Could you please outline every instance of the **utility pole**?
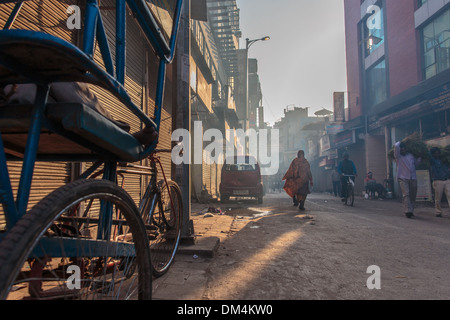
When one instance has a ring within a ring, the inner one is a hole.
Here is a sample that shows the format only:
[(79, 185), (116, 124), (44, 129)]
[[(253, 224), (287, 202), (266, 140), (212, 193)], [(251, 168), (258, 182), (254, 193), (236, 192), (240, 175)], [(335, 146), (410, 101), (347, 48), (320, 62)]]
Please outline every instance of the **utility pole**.
[[(176, 128), (191, 131), (191, 117), (190, 80), (189, 64), (190, 54), (190, 14), (191, 0), (184, 0), (179, 27), (179, 35), (177, 39), (175, 68), (174, 94), (176, 109), (174, 115)], [(191, 209), (191, 175), (189, 163), (183, 163), (175, 167), (175, 179), (181, 188), (183, 205), (182, 231), (181, 236), (183, 240), (193, 239), (194, 231), (192, 221), (190, 217)], [(184, 152), (190, 156), (190, 147), (191, 141), (182, 141), (184, 148)]]
[[(270, 40), (270, 36), (266, 36), (264, 37), (250, 40), (249, 38), (246, 39), (245, 60), (245, 102), (244, 100), (245, 106), (245, 110), (244, 117), (245, 115), (244, 124), (244, 132), (246, 132), (249, 127), (249, 67), (248, 63), (249, 57), (249, 50), (251, 46), (252, 45), (256, 42), (261, 41), (266, 41)], [(247, 154), (248, 150), (248, 144), (246, 141), (244, 145), (245, 150), (245, 154)]]

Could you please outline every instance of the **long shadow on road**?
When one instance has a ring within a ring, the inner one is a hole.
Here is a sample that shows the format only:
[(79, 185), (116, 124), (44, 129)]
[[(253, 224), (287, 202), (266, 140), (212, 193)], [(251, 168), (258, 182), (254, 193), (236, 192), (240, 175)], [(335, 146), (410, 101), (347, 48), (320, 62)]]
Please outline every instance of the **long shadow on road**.
[[(307, 204), (307, 211), (303, 212), (292, 206), (290, 199), (280, 194), (265, 198), (265, 204), (256, 208), (267, 214), (257, 218), (243, 216), (234, 220), (234, 230), (221, 245), (215, 258), (209, 266), (207, 287), (204, 295), (205, 299), (257, 300), (358, 299), (384, 299), (433, 298), (432, 291), (440, 292), (442, 297), (450, 297), (450, 291), (444, 283), (448, 283), (449, 277), (444, 266), (437, 263), (438, 256), (445, 255), (445, 263), (449, 262), (448, 239), (439, 239), (431, 235), (436, 225), (441, 233), (448, 229), (448, 221), (444, 221), (444, 225), (437, 225), (442, 222), (426, 215), (430, 208), (426, 205), (419, 208), (418, 218), (414, 221), (402, 217), (399, 202), (365, 202), (361, 197), (354, 207), (343, 207), (339, 199), (313, 194)], [(383, 274), (383, 290), (372, 290), (367, 287), (368, 267), (379, 264)], [(406, 233), (403, 228), (412, 228)], [(412, 243), (402, 245), (406, 241)]]

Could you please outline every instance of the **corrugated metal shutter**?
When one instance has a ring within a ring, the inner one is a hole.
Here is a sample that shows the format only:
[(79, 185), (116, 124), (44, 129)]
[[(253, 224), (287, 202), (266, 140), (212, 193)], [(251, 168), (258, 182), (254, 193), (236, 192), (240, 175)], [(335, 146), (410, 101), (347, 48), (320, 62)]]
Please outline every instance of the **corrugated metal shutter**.
[[(52, 1), (29, 1), (25, 2), (19, 15), (14, 23), (13, 28), (33, 30), (37, 30), (55, 35), (67, 41), (74, 43), (77, 37), (76, 30), (71, 30), (66, 27), (66, 19), (67, 15), (66, 11), (68, 6), (74, 4), (78, 4), (77, 0), (71, 1), (70, 0), (62, 1), (50, 0)], [(30, 209), (47, 194), (70, 181), (71, 166), (69, 163), (53, 162), (38, 162), (35, 167), (30, 196), (28, 209)], [(17, 192), (22, 166), (22, 162), (8, 162), (8, 168), (12, 183), (14, 194)], [(5, 4), (0, 6), (0, 24), (3, 26), (14, 5), (12, 4)], [(5, 224), (4, 215), (0, 206), (0, 230), (5, 228)]]
[[(139, 26), (127, 8), (126, 43), (126, 66), (125, 87), (131, 98), (134, 103), (150, 115), (153, 115), (155, 102), (158, 60), (145, 40)], [(131, 127), (131, 133), (135, 132), (141, 129), (140, 121), (127, 109), (122, 106), (111, 94), (100, 88), (92, 86), (93, 90), (102, 102), (112, 114), (115, 119), (127, 122)], [(172, 118), (171, 106), (172, 104), (171, 83), (169, 80), (166, 85), (164, 104), (161, 120), (160, 138), (158, 148), (163, 149), (169, 149), (171, 146)], [(104, 0), (100, 2), (100, 8), (113, 60), (115, 61), (115, 0)], [(131, 174), (125, 174), (124, 189), (130, 194), (137, 204), (145, 189), (146, 183), (145, 177)], [(166, 176), (171, 178), (171, 158), (170, 154), (160, 154)], [(99, 64), (103, 66), (101, 55), (99, 48), (97, 46), (95, 54), (95, 59)], [(148, 161), (142, 160), (138, 164), (148, 165)], [(171, 71), (170, 66), (167, 71), (170, 77)], [(158, 179), (163, 179), (161, 175)]]
[(207, 194), (211, 195), (211, 166), (212, 165), (208, 164), (210, 160), (208, 155), (204, 155), (203, 157), (202, 166), (202, 190), (203, 194)]
[[(172, 113), (172, 64), (167, 67), (167, 74), (164, 95), (164, 103), (161, 118), (159, 137), (158, 149), (170, 149), (172, 144), (171, 140), (173, 120)], [(150, 50), (148, 53), (148, 112), (151, 116), (154, 114), (156, 91), (158, 64), (158, 59)], [(171, 178), (172, 167), (171, 154), (169, 153), (163, 153), (159, 154), (167, 179)], [(163, 179), (161, 173), (157, 180)]]
[[(129, 22), (131, 16), (127, 15), (127, 32), (126, 36), (127, 44), (127, 67), (125, 81), (125, 87), (129, 92), (132, 100), (137, 106), (142, 106), (141, 100), (139, 95), (142, 85), (142, 75), (137, 79), (135, 75), (135, 70), (140, 67), (140, 73), (144, 72), (141, 64), (142, 58), (138, 56), (143, 54), (135, 51), (143, 51), (143, 46), (142, 42), (137, 48), (133, 48), (133, 37), (139, 37), (140, 32), (134, 28), (132, 23)], [(106, 90), (95, 86), (90, 86), (92, 90), (96, 95), (104, 106), (110, 111), (114, 118), (128, 123), (131, 127), (131, 132), (139, 131), (139, 122), (135, 116), (126, 108), (110, 93)], [(102, 17), (108, 40), (113, 62), (115, 62), (115, 0), (104, 0), (99, 2)], [(100, 66), (104, 68), (103, 62), (99, 46), (96, 45), (95, 50), (94, 59)], [(139, 58), (134, 62), (136, 56)]]
[[(28, 209), (31, 209), (31, 207), (52, 191), (66, 184), (70, 181), (70, 171), (71, 167), (70, 163), (64, 162), (38, 162), (35, 168), (34, 173), (31, 190)], [(22, 162), (8, 162), (11, 182), (16, 193), (19, 183), (22, 165)]]
[[(134, 103), (141, 108), (143, 108), (143, 103), (142, 94), (145, 70), (145, 44), (141, 39), (141, 33), (130, 12), (128, 10), (126, 29), (126, 66), (125, 87), (131, 98)], [(102, 88), (94, 86), (90, 86), (93, 92), (95, 93), (99, 100), (115, 119), (123, 121), (129, 124), (131, 128), (130, 132), (132, 133), (140, 130), (140, 122), (135, 115), (119, 102), (112, 94)], [(115, 0), (103, 0), (99, 2), (103, 21), (113, 62), (115, 62), (115, 33), (116, 27)], [(141, 195), (141, 178), (135, 175), (125, 174), (124, 188), (130, 195), (137, 204)], [(101, 54), (98, 44), (95, 48), (94, 60), (104, 68), (103, 60)], [(121, 178), (118, 182), (121, 183)]]
[[(144, 86), (146, 52), (145, 43), (142, 38), (143, 36), (136, 22), (129, 11), (126, 18), (127, 19), (126, 28), (126, 66), (125, 87), (134, 103), (142, 109), (144, 109), (144, 103), (143, 94), (145, 93)], [(141, 180), (142, 176), (138, 175), (128, 174), (127, 173), (124, 188), (129, 193), (137, 205), (138, 204), (142, 195), (141, 188)], [(133, 120), (131, 123), (132, 132), (137, 131), (141, 129), (140, 121), (133, 115)]]
[(211, 195), (214, 199), (216, 196), (217, 187), (216, 182), (217, 184), (216, 178), (217, 174), (216, 173), (216, 169), (217, 167), (215, 163), (214, 163), (212, 164), (211, 165), (211, 169), (210, 167), (211, 173)]
[(217, 185), (216, 196), (219, 197), (220, 197), (220, 190), (221, 176), (223, 164), (219, 163), (216, 167), (217, 168), (216, 173), (217, 171), (216, 178), (216, 187)]
[[(149, 111), (150, 116), (153, 112), (157, 78), (156, 73), (158, 61), (149, 45), (144, 39), (137, 23), (133, 18), (132, 14), (128, 10), (127, 19), (127, 43), (126, 47), (127, 53), (125, 86), (135, 104)], [(34, 30), (40, 30), (60, 37), (73, 43), (77, 43), (77, 31), (68, 29), (65, 23), (67, 15), (66, 10), (69, 5), (73, 4), (82, 5), (79, 1), (73, 0), (59, 1), (54, 0), (50, 1), (26, 1), (16, 22), (15, 27)], [(70, 180), (71, 166), (67, 164), (40, 164), (36, 165), (35, 176), (36, 184), (33, 180), (33, 186), (42, 185), (42, 187), (31, 191), (30, 204), (36, 203), (41, 197), (57, 187), (65, 184)], [(90, 86), (103, 104), (112, 114), (114, 118), (129, 123), (131, 127), (131, 132), (135, 132), (141, 129), (139, 120), (127, 109), (123, 107), (116, 98), (101, 88)], [(169, 80), (166, 84), (164, 106), (161, 119), (160, 140), (158, 148), (167, 149), (171, 148), (172, 118), (172, 97), (171, 66), (167, 70)], [(99, 2), (113, 60), (115, 60), (115, 0), (103, 0)], [(138, 204), (145, 185), (144, 178), (136, 175), (126, 175), (125, 188)], [(167, 178), (171, 178), (171, 154), (160, 154)], [(0, 6), (0, 21), (3, 25), (14, 5), (10, 4)], [(21, 164), (13, 162), (8, 164), (11, 176), (16, 180), (20, 173)], [(52, 177), (49, 184), (42, 183), (47, 175), (50, 168), (59, 174)], [(103, 66), (99, 48), (96, 45), (95, 56), (96, 62)], [(5, 224), (1, 214), (0, 219), (0, 228)], [(15, 182), (13, 188), (17, 189)], [(145, 69), (149, 70), (147, 75)], [(147, 160), (142, 163), (147, 164)], [(148, 60), (146, 64), (146, 55)]]
[[(163, 149), (171, 149), (172, 141), (171, 143), (172, 129), (172, 115), (171, 110), (167, 107), (170, 102), (166, 102), (164, 107), (162, 111), (161, 121), (160, 136), (158, 146), (158, 148)], [(172, 171), (172, 167), (171, 154), (169, 153), (165, 153), (160, 155), (164, 170), (167, 178), (171, 178)], [(167, 101), (172, 99), (166, 99)]]
[(213, 198), (217, 198), (218, 190), (219, 190), (219, 186), (217, 183), (217, 179), (218, 173), (217, 169), (218, 167), (217, 163), (214, 163), (214, 165), (212, 167), (211, 177), (212, 181), (211, 190), (211, 196), (212, 194)]

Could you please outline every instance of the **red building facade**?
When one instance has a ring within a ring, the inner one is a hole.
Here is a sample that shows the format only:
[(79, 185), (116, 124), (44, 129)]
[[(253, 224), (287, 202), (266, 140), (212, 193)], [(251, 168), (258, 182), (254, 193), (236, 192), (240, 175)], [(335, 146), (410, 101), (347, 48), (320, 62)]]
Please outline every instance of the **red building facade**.
[(345, 20), (348, 91), (348, 116), (344, 125), (344, 132), (335, 136), (335, 141), (340, 141), (339, 136), (352, 132), (354, 139), (346, 143), (336, 145), (339, 156), (347, 150), (357, 165), (361, 180), (367, 171), (374, 171), (375, 178), (380, 181), (390, 178), (391, 186), (395, 188), (395, 165), (388, 160), (387, 154), (395, 142), (415, 132), (419, 133), (428, 144), (444, 146), (450, 144), (450, 0), (344, 0), (345, 10)]

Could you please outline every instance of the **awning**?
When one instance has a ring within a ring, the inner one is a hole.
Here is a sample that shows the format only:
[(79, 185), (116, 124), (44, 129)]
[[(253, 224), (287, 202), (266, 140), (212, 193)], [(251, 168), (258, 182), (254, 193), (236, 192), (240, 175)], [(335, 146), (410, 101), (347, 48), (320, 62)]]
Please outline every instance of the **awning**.
[(425, 102), (421, 102), (400, 111), (390, 114), (379, 119), (379, 124), (384, 125), (389, 123), (393, 123), (397, 121), (401, 121), (404, 122), (406, 118), (416, 117), (427, 114), (433, 112), (432, 106), (426, 101)]
[(360, 116), (343, 123), (343, 127), (344, 131), (347, 130), (352, 130), (362, 128), (366, 125), (365, 124), (364, 116)]
[(384, 117), (391, 113), (399, 111), (402, 109), (419, 104), (425, 101), (431, 101), (442, 96), (446, 92), (446, 88), (450, 85), (449, 78), (450, 80), (450, 69), (448, 69), (439, 73), (435, 76), (403, 91), (403, 92), (392, 97), (383, 102), (372, 107), (368, 113), (369, 116), (375, 116)]
[(350, 130), (352, 131), (346, 131), (342, 133), (337, 134), (334, 139), (333, 146), (331, 146), (338, 149), (356, 143), (356, 137), (355, 130)]
[(310, 123), (307, 124), (302, 127), (301, 130), (316, 131), (325, 131), (326, 129), (325, 124), (326, 126), (327, 122), (320, 120), (319, 121)]

